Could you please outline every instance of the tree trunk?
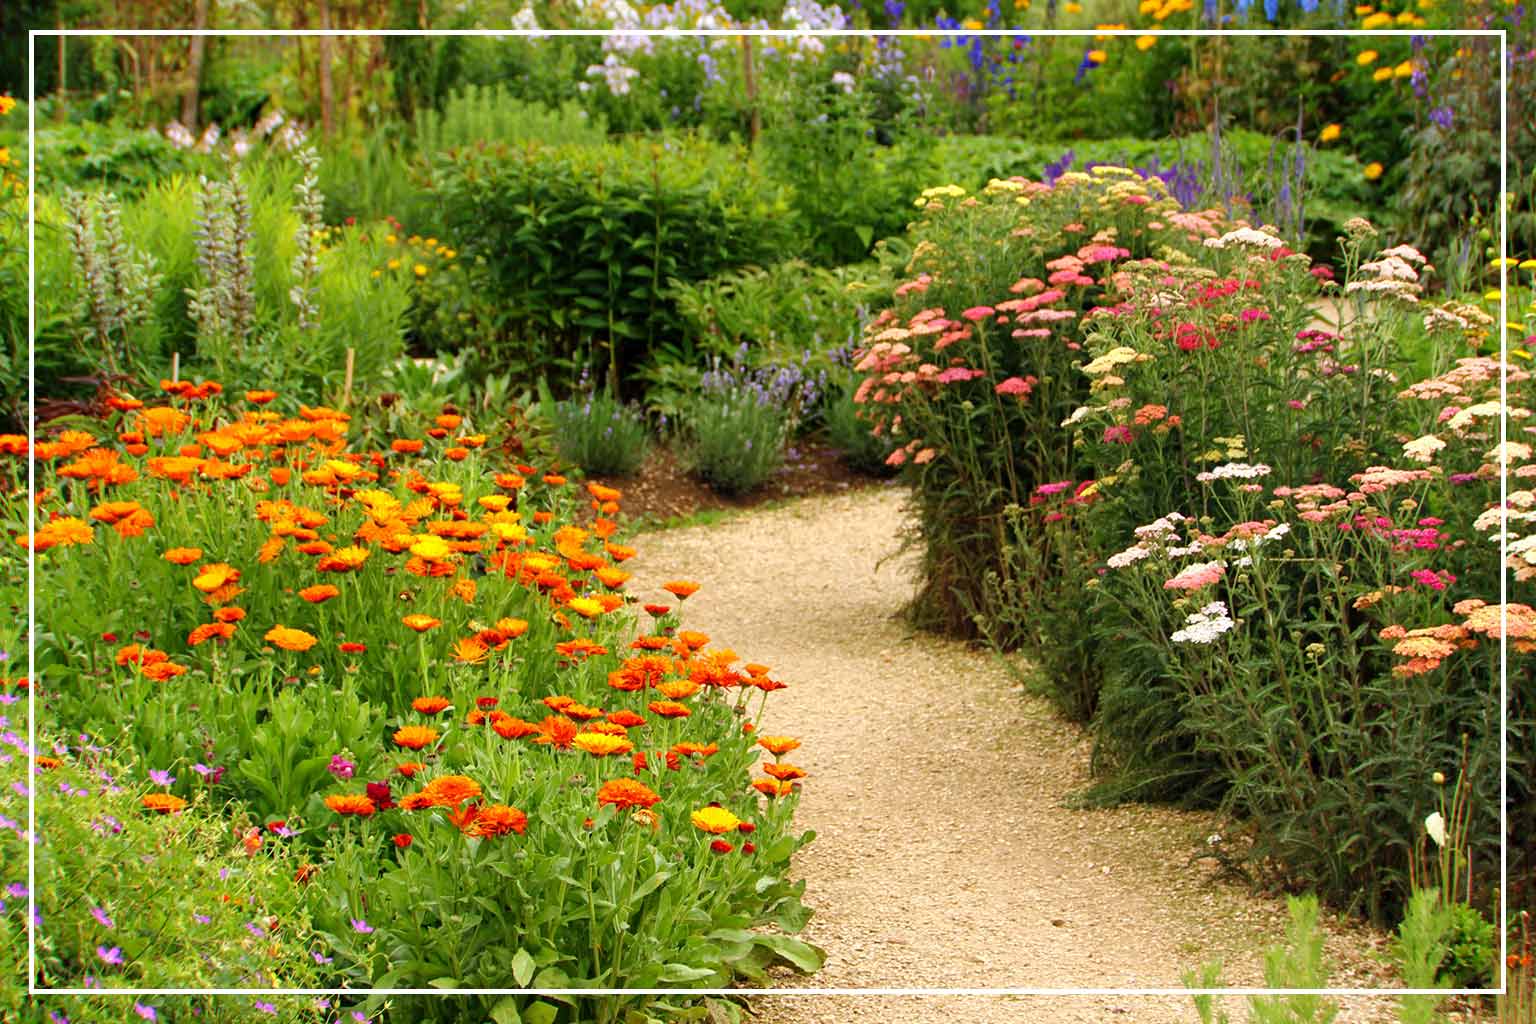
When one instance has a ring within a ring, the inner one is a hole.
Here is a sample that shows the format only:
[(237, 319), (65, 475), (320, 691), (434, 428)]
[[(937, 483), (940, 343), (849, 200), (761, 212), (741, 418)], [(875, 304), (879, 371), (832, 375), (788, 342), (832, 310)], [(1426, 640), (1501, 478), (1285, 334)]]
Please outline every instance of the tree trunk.
[[(324, 35), (317, 37), (318, 51), (317, 61), (323, 135), (327, 138), (333, 137), (335, 127), (334, 95), (331, 63), (331, 37)], [(329, 0), (319, 0), (320, 21), (322, 30), (328, 30), (332, 27)]]
[(750, 123), (750, 143), (755, 145), (760, 134), (761, 124), (760, 110), (757, 101), (757, 90), (754, 66), (753, 37), (742, 35), (741, 41), (743, 60), (743, 75), (746, 99), (748, 104)]
[[(205, 56), (207, 36), (195, 35), (191, 38), (187, 86), (182, 98), (181, 123), (195, 136), (198, 129), (198, 111)], [(209, 0), (196, 0), (194, 15), (194, 29), (202, 30), (207, 28)]]

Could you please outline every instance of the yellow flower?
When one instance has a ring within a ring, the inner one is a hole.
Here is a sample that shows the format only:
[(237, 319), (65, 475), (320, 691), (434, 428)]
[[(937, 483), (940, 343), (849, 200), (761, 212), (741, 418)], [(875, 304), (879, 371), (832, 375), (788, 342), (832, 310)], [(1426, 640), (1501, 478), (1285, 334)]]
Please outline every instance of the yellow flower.
[(588, 619), (594, 618), (603, 613), (604, 607), (602, 603), (592, 598), (578, 597), (567, 602), (567, 607)]
[(388, 234), (385, 239), (386, 243), (392, 245), (397, 243), (397, 236), (394, 234)]
[(1342, 132), (1341, 126), (1336, 123), (1330, 123), (1324, 127), (1319, 136), (1319, 141), (1323, 143), (1331, 142), (1339, 138)]
[(1365, 16), (1374, 13), (1374, 7), (1369, 5), (1357, 5), (1355, 8), (1355, 14), (1358, 16)]
[(1498, 289), (1493, 289), (1486, 292), (1483, 297), (1486, 301), (1498, 301), (1501, 297), (1501, 291)]
[(1394, 21), (1393, 17), (1390, 13), (1384, 12), (1377, 12), (1364, 19), (1361, 24), (1362, 29), (1369, 30), (1392, 25)]
[(1063, 9), (1065, 13), (1072, 14), (1081, 13), (1082, 9), (1083, 9), (1081, 3), (1069, 2), (1065, 4)]
[(424, 278), (428, 271), (426, 266), (420, 263), (418, 263), (413, 266), (413, 272), (417, 278)]
[(1411, 77), (1415, 70), (1412, 60), (1402, 62), (1393, 69), (1393, 75), (1397, 78), (1404, 78)]
[(1151, 48), (1157, 42), (1157, 37), (1150, 35), (1144, 35), (1137, 38), (1135, 44), (1138, 50), (1143, 52)]
[(391, 258), (386, 265), (389, 270), (398, 270), (401, 265), (401, 261), (397, 258)]
[(1397, 15), (1396, 20), (1397, 24), (1402, 25), (1413, 25), (1420, 18), (1411, 11), (1403, 11)]
[(984, 28), (984, 24), (979, 20), (974, 18), (967, 18), (962, 23), (962, 27), (972, 30), (979, 30)]
[(596, 732), (580, 732), (572, 739), (572, 746), (599, 757), (630, 752), (634, 749), (634, 743), (622, 737)]
[(736, 830), (740, 824), (740, 819), (724, 808), (716, 807), (706, 807), (692, 813), (691, 820), (695, 827), (705, 832), (718, 835)]
[(1364, 168), (1363, 172), (1364, 176), (1367, 180), (1374, 181), (1380, 178), (1384, 171), (1383, 165), (1379, 162), (1373, 161)]
[(437, 239), (430, 237), (425, 240), (425, 246), (430, 249), (431, 248), (435, 248), (437, 244)]
[(1512, 267), (1520, 265), (1518, 261), (1512, 257), (1506, 257), (1504, 258), (1495, 258), (1489, 263), (1490, 268), (1496, 269), (1502, 266), (1508, 266)]
[(1358, 54), (1355, 61), (1361, 66), (1367, 66), (1375, 62), (1379, 56), (1378, 52), (1372, 49), (1367, 49)]
[(1373, 81), (1380, 82), (1391, 79), (1393, 75), (1393, 70), (1387, 67), (1383, 67), (1377, 69), (1373, 74)]
[(1088, 51), (1086, 55), (1087, 60), (1096, 65), (1102, 65), (1107, 59), (1107, 54), (1104, 50), (1098, 49)]
[(427, 560), (438, 561), (444, 560), (450, 555), (452, 550), (446, 541), (435, 535), (425, 535), (413, 543), (409, 549), (412, 554)]
[(15, 107), (17, 102), (13, 97), (6, 95), (0, 95), (0, 116), (7, 116)]
[(371, 270), (371, 277), (375, 278), (379, 278), (382, 272), (377, 269)]

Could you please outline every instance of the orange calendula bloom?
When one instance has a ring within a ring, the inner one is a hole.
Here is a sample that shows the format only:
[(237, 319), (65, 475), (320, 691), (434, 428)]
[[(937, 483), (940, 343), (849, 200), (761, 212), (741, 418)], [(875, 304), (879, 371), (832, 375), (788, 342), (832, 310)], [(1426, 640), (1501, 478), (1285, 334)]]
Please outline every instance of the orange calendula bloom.
[(611, 543), (605, 543), (604, 548), (608, 555), (616, 562), (622, 562), (634, 557), (637, 553), (636, 549)]
[(489, 649), (486, 644), (474, 637), (458, 639), (455, 644), (452, 652), (455, 660), (464, 664), (482, 664), (489, 658)]
[(424, 446), (424, 442), (418, 439), (405, 439), (396, 439), (391, 442), (391, 450), (399, 454), (412, 454), (419, 453)]
[(647, 706), (651, 712), (666, 718), (676, 718), (689, 717), (692, 712), (687, 706), (675, 701), (653, 701)]
[(451, 702), (447, 698), (440, 696), (426, 696), (414, 699), (412, 705), (413, 709), (420, 713), (431, 715), (437, 714), (448, 708)]
[(701, 688), (699, 684), (691, 680), (670, 680), (659, 684), (655, 687), (657, 691), (670, 700), (683, 700), (696, 694)]
[(708, 757), (718, 752), (718, 745), (714, 743), (704, 744), (693, 741), (683, 741), (676, 744), (671, 748), (671, 752), (684, 756), (695, 756)]
[(306, 651), (312, 647), (318, 642), (315, 636), (303, 630), (287, 627), (279, 624), (271, 628), (264, 636), (264, 640), (281, 649), (296, 652)]
[(758, 738), (758, 745), (776, 756), (781, 756), (799, 747), (800, 740), (785, 736), (763, 736)]
[(424, 614), (414, 613), (402, 618), (403, 624), (414, 631), (422, 633), (441, 625), (441, 620)]
[[(91, 544), (94, 540), (94, 530), (89, 524), (75, 517), (63, 517), (53, 520), (38, 529), (32, 538), (32, 549), (40, 552), (56, 546), (69, 546)], [(20, 537), (17, 541), (25, 546), (28, 538)]]
[(314, 604), (318, 604), (332, 599), (340, 595), (340, 589), (330, 584), (317, 584), (302, 589), (297, 593), (304, 601)]
[(164, 793), (149, 793), (142, 798), (142, 804), (146, 809), (159, 813), (166, 814), (179, 812), (187, 806), (186, 801), (173, 795)]
[(672, 594), (680, 600), (685, 600), (697, 592), (701, 585), (691, 581), (671, 581), (663, 584), (662, 589)]
[(421, 771), (425, 770), (426, 765), (418, 762), (405, 762), (396, 766), (395, 771), (407, 778), (413, 777)]
[(764, 762), (762, 766), (764, 771), (770, 776), (781, 781), (792, 781), (805, 778), (807, 773), (803, 769), (787, 763)]
[(461, 829), (465, 835), (480, 838), (488, 838), (502, 836), (512, 832), (521, 835), (526, 833), (528, 821), (526, 814), (517, 808), (499, 804), (491, 804), (476, 809), (471, 819)]
[(766, 796), (773, 797), (781, 797), (791, 795), (797, 788), (795, 783), (787, 781), (779, 781), (772, 778), (760, 778), (754, 780), (752, 784), (754, 789)]
[(211, 639), (219, 639), (228, 640), (232, 638), (236, 628), (233, 623), (214, 622), (200, 625), (194, 628), (189, 635), (187, 641), (189, 646), (196, 647)]
[(245, 397), (248, 402), (259, 405), (264, 405), (269, 403), (277, 398), (277, 392), (263, 389), (264, 390), (250, 390), (245, 392)]
[(579, 732), (572, 740), (572, 746), (599, 757), (631, 752), (635, 747), (631, 741), (620, 737), (592, 731)]
[(626, 729), (642, 726), (646, 724), (646, 719), (637, 713), (628, 709), (621, 710), (607, 714), (607, 720), (611, 723)]
[(240, 571), (224, 563), (214, 563), (200, 567), (193, 581), (193, 587), (206, 594), (210, 594), (227, 585), (238, 582), (240, 578)]
[(213, 612), (213, 616), (216, 621), (224, 623), (233, 623), (241, 621), (246, 617), (246, 613), (244, 609), (237, 607), (226, 607), (218, 609)]
[(202, 549), (193, 547), (178, 547), (167, 550), (162, 557), (173, 564), (184, 566), (189, 565), (201, 559), (203, 555)]
[(578, 732), (578, 728), (575, 722), (560, 715), (552, 715), (545, 718), (538, 726), (539, 735), (534, 738), (535, 743), (552, 746), (557, 749), (569, 749)]
[(599, 806), (610, 805), (617, 810), (624, 810), (632, 807), (649, 808), (661, 800), (660, 796), (644, 784), (629, 778), (616, 778), (604, 783), (597, 792), (597, 802)]
[(429, 727), (417, 726), (407, 726), (399, 729), (393, 734), (394, 742), (398, 745), (409, 749), (418, 750), (436, 742), (440, 736), (437, 730)]
[(141, 665), (141, 675), (153, 681), (163, 682), (186, 673), (188, 669), (184, 666), (167, 661), (163, 661), (150, 664)]
[(605, 609), (602, 603), (592, 598), (578, 597), (567, 602), (567, 607), (588, 619), (592, 619), (602, 614)]
[(479, 784), (471, 778), (461, 775), (446, 775), (431, 780), (423, 789), (419, 795), (427, 800), (429, 806), (454, 808), (467, 801), (482, 796), (482, 790)]
[(707, 833), (717, 835), (736, 831), (741, 822), (733, 813), (720, 807), (711, 806), (692, 812), (691, 820), (695, 827)]
[(346, 794), (327, 796), (324, 800), (325, 805), (334, 812), (341, 815), (369, 816), (376, 812), (377, 808), (373, 801), (366, 796)]
[(541, 733), (539, 726), (511, 715), (501, 714), (491, 720), (491, 728), (502, 738), (511, 740)]

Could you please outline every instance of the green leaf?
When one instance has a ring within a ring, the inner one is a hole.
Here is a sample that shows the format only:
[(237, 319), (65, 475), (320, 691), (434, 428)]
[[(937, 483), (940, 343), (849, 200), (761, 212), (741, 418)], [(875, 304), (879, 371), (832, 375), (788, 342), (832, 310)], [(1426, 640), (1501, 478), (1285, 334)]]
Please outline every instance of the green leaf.
[(663, 965), (659, 978), (663, 983), (679, 983), (699, 980), (713, 976), (716, 972), (712, 969), (695, 967), (678, 963), (671, 963)]
[(536, 966), (534, 959), (525, 949), (519, 948), (511, 960), (511, 969), (514, 979), (519, 987), (526, 987), (533, 976)]
[(510, 996), (505, 996), (496, 1003), (489, 1012), (489, 1016), (493, 1024), (522, 1024), (522, 1018), (517, 1009), (515, 998)]
[(461, 982), (457, 979), (449, 977), (439, 977), (427, 982), (431, 987), (443, 989), (452, 989), (461, 987)]
[(553, 1024), (557, 1016), (558, 1008), (553, 1004), (542, 1001), (534, 1003), (527, 1007), (522, 1016), (523, 1024)]
[(780, 958), (787, 961), (804, 973), (813, 973), (821, 969), (825, 961), (825, 951), (802, 940), (790, 936), (776, 935), (760, 935), (757, 939), (758, 944), (771, 950)]

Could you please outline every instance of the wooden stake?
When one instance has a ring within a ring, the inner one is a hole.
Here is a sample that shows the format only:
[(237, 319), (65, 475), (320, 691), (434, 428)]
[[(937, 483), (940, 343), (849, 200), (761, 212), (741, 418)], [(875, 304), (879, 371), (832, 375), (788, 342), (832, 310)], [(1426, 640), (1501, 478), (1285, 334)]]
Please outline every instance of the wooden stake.
[(179, 352), (173, 352), (172, 359), (172, 382), (179, 381)]
[(753, 55), (753, 37), (742, 35), (741, 41), (743, 60), (743, 77), (745, 89), (745, 96), (749, 107), (750, 119), (750, 142), (755, 144), (761, 131), (761, 119), (757, 101), (757, 93)]
[(349, 405), (354, 376), (355, 358), (355, 348), (347, 347), (346, 354), (344, 385), (342, 403), (343, 408)]

